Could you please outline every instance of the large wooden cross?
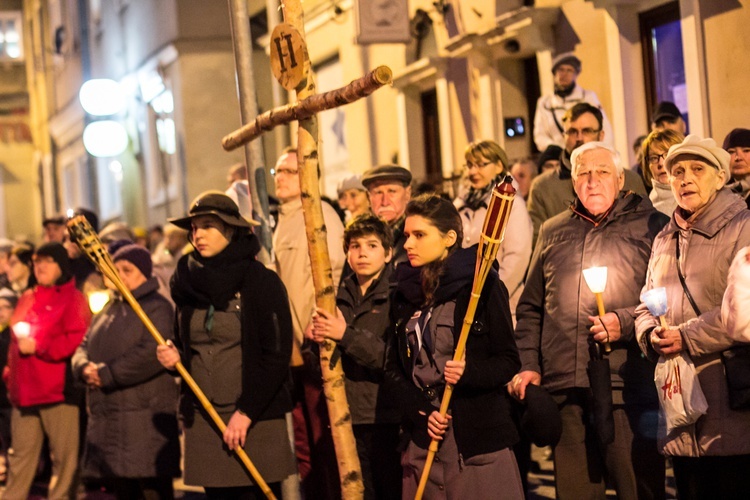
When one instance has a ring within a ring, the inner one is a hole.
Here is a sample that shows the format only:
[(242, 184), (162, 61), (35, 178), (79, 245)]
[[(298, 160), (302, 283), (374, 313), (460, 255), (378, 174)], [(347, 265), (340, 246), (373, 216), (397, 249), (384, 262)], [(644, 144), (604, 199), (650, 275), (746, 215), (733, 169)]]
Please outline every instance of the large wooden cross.
[[(302, 203), (317, 306), (335, 314), (336, 307), (332, 274), (319, 189), (318, 168), (318, 128), (316, 112), (344, 105), (366, 96), (391, 81), (391, 69), (382, 66), (343, 88), (317, 95), (308, 54), (305, 46), (303, 12), (299, 0), (282, 0), (284, 22), (275, 29), (272, 35), (272, 65), (276, 76), (285, 88), (296, 91), (297, 102), (266, 112), (222, 140), (223, 147), (230, 151), (258, 137), (264, 132), (278, 125), (287, 124), (295, 120), (299, 122), (297, 152)], [(364, 488), (344, 385), (344, 375), (339, 356), (333, 357), (336, 346), (334, 341), (326, 341), (320, 347), (320, 359), (324, 389), (338, 465), (343, 499), (358, 499), (363, 497)]]

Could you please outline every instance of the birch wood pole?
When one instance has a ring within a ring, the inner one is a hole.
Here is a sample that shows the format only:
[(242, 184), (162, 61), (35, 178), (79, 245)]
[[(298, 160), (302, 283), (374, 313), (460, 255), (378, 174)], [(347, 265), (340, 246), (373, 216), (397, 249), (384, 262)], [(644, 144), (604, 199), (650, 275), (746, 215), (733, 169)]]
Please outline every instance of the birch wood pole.
[[(319, 189), (318, 168), (318, 127), (317, 118), (314, 114), (299, 121), (297, 151), (302, 203), (317, 306), (333, 314), (336, 309), (332, 271), (327, 245), (326, 234)], [(346, 499), (359, 499), (363, 497), (364, 491), (360, 466), (344, 384), (344, 374), (339, 357), (335, 364), (331, 364), (331, 359), (336, 347), (333, 341), (329, 340), (320, 345), (320, 359), (324, 389), (338, 465), (342, 497)], [(291, 25), (304, 37), (304, 21), (300, 0), (282, 0), (282, 8), (285, 22)], [(295, 89), (297, 100), (303, 100), (315, 94), (316, 90), (308, 55), (305, 49), (304, 54), (304, 77)]]

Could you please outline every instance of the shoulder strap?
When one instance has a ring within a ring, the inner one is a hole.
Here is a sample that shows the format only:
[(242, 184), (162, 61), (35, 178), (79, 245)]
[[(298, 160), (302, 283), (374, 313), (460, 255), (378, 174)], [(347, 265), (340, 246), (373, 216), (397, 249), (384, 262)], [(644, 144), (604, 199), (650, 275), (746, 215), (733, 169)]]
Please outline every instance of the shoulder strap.
[(686, 284), (685, 279), (682, 273), (680, 266), (680, 251), (679, 232), (675, 232), (676, 254), (676, 264), (678, 276), (684, 291), (689, 301), (697, 316), (702, 315)]

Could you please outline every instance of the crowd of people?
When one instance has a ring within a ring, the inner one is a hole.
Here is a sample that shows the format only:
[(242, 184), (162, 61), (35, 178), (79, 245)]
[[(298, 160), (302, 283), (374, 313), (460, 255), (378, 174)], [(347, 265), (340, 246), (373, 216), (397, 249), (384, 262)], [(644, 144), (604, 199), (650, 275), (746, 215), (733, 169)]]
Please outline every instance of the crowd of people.
[[(284, 149), (273, 170), (275, 189), (271, 264), (261, 265), (246, 168), (231, 167), (227, 191), (205, 191), (194, 200), (185, 215), (148, 234), (114, 221), (99, 231), (96, 213), (79, 209), (107, 246), (118, 275), (168, 343), (159, 346), (131, 306), (80, 251), (60, 215), (43, 220), (44, 243), (0, 241), (0, 364), (0, 437), (6, 477), (5, 499), (26, 498), (42, 461), (51, 463), (50, 498), (70, 498), (83, 481), (121, 498), (174, 498), (172, 480), (182, 475), (186, 484), (203, 487), (208, 498), (261, 498), (265, 496), (232, 452), (242, 447), (278, 498), (288, 477), (298, 477), (303, 499), (340, 499), (340, 480), (320, 370), (319, 343), (335, 340), (346, 379), (346, 394), (367, 499), (414, 498), (432, 440), (440, 443), (426, 483), (425, 498), (525, 498), (531, 443), (551, 447), (558, 499), (603, 498), (610, 487), (623, 499), (664, 498), (667, 457), (671, 460), (679, 498), (750, 498), (750, 486), (742, 474), (750, 464), (750, 388), (742, 385), (743, 342), (749, 342), (750, 247), (750, 129), (734, 129), (719, 147), (713, 139), (684, 134), (686, 125), (674, 103), (659, 103), (653, 114), (652, 132), (637, 141), (638, 165), (629, 168), (608, 142), (612, 129), (595, 94), (575, 83), (582, 64), (573, 54), (563, 54), (553, 64), (555, 93), (539, 100), (533, 136), (541, 154), (511, 161), (499, 143), (481, 139), (466, 146), (463, 184), (454, 200), (436, 190), (418, 195), (410, 170), (396, 164), (381, 165), (341, 180), (337, 200), (322, 203), (337, 308), (334, 313), (317, 307), (306, 234), (296, 149)], [(453, 357), (471, 298), (478, 244), (494, 186), (511, 177), (517, 192), (493, 268), (477, 299), (463, 360)], [(677, 357), (695, 368), (682, 376), (705, 395), (707, 410), (677, 426), (666, 426), (668, 390), (654, 383), (655, 365)], [(178, 362), (190, 373), (227, 426), (221, 434), (193, 393), (179, 385)], [(645, 305), (641, 293), (664, 288), (667, 308), (657, 312)], [(606, 270), (606, 287), (597, 291), (584, 277), (590, 267)], [(445, 416), (438, 409), (447, 384), (454, 387), (450, 410)], [(106, 305), (94, 305), (105, 289)]]

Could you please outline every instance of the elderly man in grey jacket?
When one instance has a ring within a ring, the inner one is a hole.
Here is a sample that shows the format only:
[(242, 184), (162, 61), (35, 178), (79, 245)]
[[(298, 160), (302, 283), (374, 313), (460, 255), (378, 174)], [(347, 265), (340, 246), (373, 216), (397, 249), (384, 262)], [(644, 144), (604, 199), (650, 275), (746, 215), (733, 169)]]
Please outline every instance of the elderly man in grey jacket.
[[(658, 455), (655, 444), (656, 417), (658, 405), (653, 379), (653, 366), (641, 356), (635, 340), (634, 319), (654, 237), (667, 222), (667, 217), (655, 210), (648, 199), (622, 189), (624, 185), (624, 172), (617, 153), (602, 142), (592, 142), (575, 149), (571, 158), (573, 183), (576, 199), (571, 209), (548, 220), (542, 225), (525, 288), (517, 309), (516, 338), (522, 362), (521, 372), (509, 383), (509, 392), (523, 401), (527, 384), (541, 385), (550, 392), (559, 406), (563, 424), (562, 440), (554, 447), (557, 498), (604, 498), (607, 481), (616, 488), (619, 499), (658, 498), (664, 496), (664, 460)], [(610, 362), (615, 440), (610, 443), (598, 442), (592, 416), (594, 401), (587, 370), (591, 349), (604, 342), (611, 344)], [(608, 282), (603, 298), (609, 312), (599, 317), (594, 295), (583, 281), (582, 270), (596, 266), (607, 266)]]

